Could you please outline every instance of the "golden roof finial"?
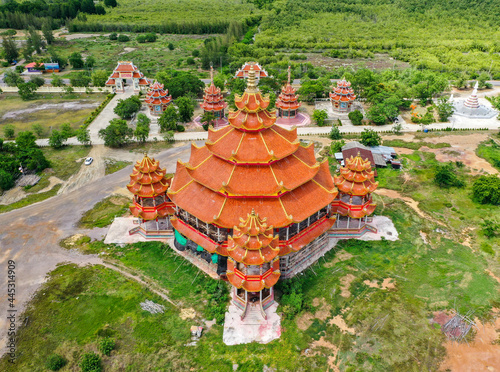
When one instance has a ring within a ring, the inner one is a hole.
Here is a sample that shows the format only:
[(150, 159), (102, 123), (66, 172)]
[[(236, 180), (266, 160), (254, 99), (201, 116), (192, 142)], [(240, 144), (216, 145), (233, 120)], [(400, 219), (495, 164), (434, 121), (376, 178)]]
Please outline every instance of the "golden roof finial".
[(253, 64), (252, 64), (248, 73), (247, 84), (246, 92), (250, 93), (254, 93), (258, 91), (257, 88), (256, 76)]

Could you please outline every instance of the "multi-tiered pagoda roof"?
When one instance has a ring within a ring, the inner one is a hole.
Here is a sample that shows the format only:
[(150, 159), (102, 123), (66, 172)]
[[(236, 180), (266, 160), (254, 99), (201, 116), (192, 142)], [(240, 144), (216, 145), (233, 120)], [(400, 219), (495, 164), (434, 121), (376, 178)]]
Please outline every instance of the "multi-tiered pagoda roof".
[(374, 179), (374, 173), (372, 170), (370, 161), (361, 157), (359, 154), (355, 157), (351, 156), (350, 158), (345, 159), (345, 166), (340, 169), (340, 175), (334, 177), (335, 184), (339, 191), (339, 199), (332, 205), (340, 215), (347, 215), (353, 218), (361, 218), (369, 215), (373, 213), (376, 207), (372, 201), (371, 194), (375, 191), (379, 184)]
[(211, 66), (211, 82), (209, 86), (205, 88), (204, 100), (200, 106), (206, 111), (215, 112), (219, 112), (227, 107), (227, 103), (224, 101), (223, 96), (220, 89), (214, 85), (213, 76), (213, 69)]
[(152, 113), (161, 114), (165, 109), (172, 101), (172, 96), (168, 94), (168, 90), (164, 90), (164, 85), (159, 83), (160, 82), (155, 81), (153, 85), (149, 87), (146, 97), (144, 102), (148, 105)]
[(333, 88), (333, 92), (329, 94), (333, 107), (338, 111), (347, 111), (350, 107), (356, 98), (356, 95), (351, 87), (351, 83), (342, 78), (341, 80), (337, 82), (337, 86)]
[(129, 208), (132, 214), (145, 220), (152, 220), (170, 215), (174, 213), (174, 205), (166, 197), (166, 192), (170, 185), (170, 179), (166, 175), (166, 170), (159, 167), (159, 162), (145, 155), (141, 161), (136, 162), (132, 173), (130, 176), (130, 182), (127, 186), (128, 190), (134, 194), (134, 204)]
[(276, 107), (284, 111), (296, 110), (302, 105), (298, 101), (298, 97), (296, 94), (296, 89), (292, 87), (291, 82), (291, 70), (289, 65), (288, 72), (288, 79), (287, 84), (283, 87), (279, 96), (276, 102)]

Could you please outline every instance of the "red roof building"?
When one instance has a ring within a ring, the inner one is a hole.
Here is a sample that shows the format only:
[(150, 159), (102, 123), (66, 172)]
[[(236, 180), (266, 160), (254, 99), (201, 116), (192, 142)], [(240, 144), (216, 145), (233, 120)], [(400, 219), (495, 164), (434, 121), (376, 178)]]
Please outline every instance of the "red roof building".
[(204, 112), (212, 112), (216, 119), (223, 119), (225, 115), (224, 109), (227, 107), (227, 103), (225, 102), (221, 93), (221, 89), (215, 86), (213, 80), (213, 67), (211, 67), (211, 82), (209, 86), (205, 88), (204, 100), (200, 106), (203, 108)]
[(352, 104), (356, 98), (353, 90), (351, 87), (351, 83), (342, 78), (343, 79), (337, 82), (337, 87), (334, 87), (332, 92), (329, 94), (332, 104), (334, 111), (339, 112), (349, 112), (351, 108)]
[(298, 112), (298, 108), (302, 105), (298, 101), (298, 97), (296, 94), (296, 90), (292, 87), (291, 82), (291, 68), (289, 65), (288, 70), (288, 79), (287, 84), (283, 87), (279, 96), (276, 102), (276, 106), (278, 110), (278, 116), (285, 118), (294, 118)]
[(131, 79), (133, 83), (134, 92), (138, 92), (150, 85), (150, 83), (139, 70), (131, 61), (119, 61), (116, 68), (110, 76), (105, 84), (107, 86), (111, 86), (115, 87), (116, 92), (123, 93), (126, 80)]
[(170, 200), (166, 194), (171, 182), (171, 178), (167, 177), (165, 169), (159, 168), (159, 162), (145, 155), (142, 160), (137, 162), (130, 177), (130, 182), (127, 186), (128, 190), (134, 195), (133, 204), (129, 207), (132, 215), (139, 218), (139, 227), (130, 232), (132, 234), (138, 232), (145, 236), (152, 234), (154, 238), (161, 234), (160, 231), (169, 232), (172, 236), (172, 228), (169, 220), (167, 217), (173, 215), (175, 211), (175, 206)]
[(311, 253), (318, 249), (317, 241), (321, 242), (321, 249), (326, 249), (327, 232), (334, 224), (335, 218), (331, 213), (331, 205), (337, 193), (327, 161), (317, 162), (313, 145), (301, 146), (296, 129), (289, 131), (275, 125), (276, 115), (267, 109), (270, 102), (268, 97), (262, 96), (256, 85), (256, 71), (252, 67), (249, 72), (247, 88), (242, 96), (234, 97), (237, 110), (228, 114), (229, 125), (220, 129), (209, 128), (208, 139), (202, 148), (192, 144), (190, 160), (185, 163), (178, 161), (176, 173), (168, 190), (167, 195), (177, 207), (175, 215), (171, 220), (176, 236), (175, 247), (179, 248), (184, 241), (210, 254), (220, 262), (227, 262), (227, 267), (221, 269), (234, 287), (233, 303), (241, 309), (243, 318), (249, 306), (260, 306), (261, 314), (265, 317), (265, 309), (273, 303), (273, 286), (280, 276), (287, 276), (289, 272), (299, 272), (311, 264)]
[(172, 101), (171, 95), (168, 95), (168, 90), (164, 90), (164, 85), (159, 83), (156, 80), (153, 85), (150, 86), (147, 92), (145, 102), (148, 106), (151, 114), (157, 116), (161, 115)]
[(268, 73), (256, 62), (246, 62), (242, 67), (242, 68), (237, 71), (235, 75), (235, 78), (245, 79), (248, 78), (249, 72), (252, 68), (255, 72), (255, 77), (258, 82), (260, 78), (269, 77)]
[(340, 174), (334, 177), (335, 184), (339, 191), (338, 195), (332, 205), (332, 211), (337, 214), (337, 219), (334, 227), (335, 229), (344, 231), (345, 235), (351, 237), (363, 234), (367, 229), (373, 231), (372, 227), (367, 225), (368, 218), (374, 211), (376, 207), (372, 199), (372, 194), (378, 186), (378, 182), (375, 181), (371, 163), (367, 158), (363, 159), (359, 152), (356, 157), (345, 158), (345, 166), (340, 168)]

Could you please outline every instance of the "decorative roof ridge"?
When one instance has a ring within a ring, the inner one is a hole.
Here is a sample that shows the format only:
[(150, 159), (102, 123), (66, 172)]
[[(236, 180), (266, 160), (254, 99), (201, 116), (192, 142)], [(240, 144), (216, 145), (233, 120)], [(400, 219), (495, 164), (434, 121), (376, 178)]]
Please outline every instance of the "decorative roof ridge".
[(316, 168), (318, 168), (319, 169), (321, 165), (324, 161), (327, 161), (327, 159), (325, 159), (321, 162), (315, 161), (317, 162), (313, 165), (310, 165), (305, 162), (305, 161), (301, 159), (294, 153), (290, 155), (292, 155), (293, 156), (309, 168), (311, 169)]
[(311, 181), (327, 192), (331, 194), (335, 193), (336, 189), (335, 184), (331, 190), (327, 188), (321, 184), (313, 178), (312, 180), (311, 178)]
[(263, 134), (262, 136), (262, 132), (258, 132), (260, 136), (268, 154), (269, 155), (271, 156), (271, 159), (276, 159), (275, 155), (273, 150), (269, 150), (269, 148), (265, 140)]
[(207, 157), (196, 166), (191, 165), (189, 162), (187, 162), (184, 164), (186, 168), (186, 169), (190, 170), (194, 170), (198, 168), (214, 155), (211, 152)]
[[(215, 144), (230, 133), (231, 132), (237, 128), (231, 127), (231, 129), (226, 132), (228, 133), (226, 133), (220, 137), (214, 142), (209, 139), (211, 138), (209, 138), (205, 141), (205, 145), (213, 145)], [(211, 125), (209, 128), (209, 136), (211, 131), (212, 132), (215, 133), (221, 130), (225, 130), (227, 128), (225, 127), (220, 128), (218, 129), (214, 129)]]

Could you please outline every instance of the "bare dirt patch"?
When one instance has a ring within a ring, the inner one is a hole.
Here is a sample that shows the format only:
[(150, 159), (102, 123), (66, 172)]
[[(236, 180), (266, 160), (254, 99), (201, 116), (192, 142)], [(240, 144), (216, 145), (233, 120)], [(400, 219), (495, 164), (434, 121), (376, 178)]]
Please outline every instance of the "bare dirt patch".
[(310, 348), (313, 352), (308, 353), (307, 356), (313, 356), (317, 355), (321, 353), (320, 350), (314, 350), (321, 347), (327, 349), (329, 353), (322, 353), (328, 356), (328, 364), (331, 369), (335, 372), (341, 372), (335, 362), (338, 354), (339, 348), (330, 342), (324, 339), (324, 335), (320, 339), (315, 341), (311, 343)]
[(418, 206), (418, 202), (411, 198), (402, 195), (398, 192), (394, 190), (384, 189), (376, 189), (375, 194), (389, 197), (395, 199), (399, 199), (403, 201), (411, 208), (422, 218), (429, 219), (438, 224), (442, 226), (446, 226), (445, 224), (437, 220), (423, 212)]
[(330, 268), (328, 267), (333, 267), (336, 263), (348, 260), (354, 257), (353, 255), (349, 253), (344, 250), (341, 250), (335, 253), (335, 259), (331, 261), (324, 264), (325, 267)]
[(443, 162), (455, 162), (460, 161), (470, 168), (473, 174), (478, 174), (484, 171), (490, 174), (497, 174), (498, 172), (491, 164), (484, 159), (477, 156), (473, 150), (466, 150), (460, 149), (448, 150), (444, 148), (440, 149), (431, 149), (425, 146), (420, 149), (422, 151), (434, 153), (436, 156), (436, 160)]
[(304, 331), (308, 329), (311, 325), (313, 321), (314, 317), (312, 313), (308, 312), (307, 312), (298, 317), (296, 321), (297, 322), (297, 326), (300, 330)]
[(446, 358), (439, 368), (442, 371), (450, 370), (454, 372), (498, 371), (500, 370), (500, 346), (498, 342), (500, 335), (500, 317), (497, 317), (494, 323), (481, 324), (476, 318), (477, 332), (473, 341), (469, 343), (459, 343), (448, 341), (444, 345), (446, 349)]
[(351, 334), (355, 334), (355, 330), (347, 325), (343, 317), (340, 314), (336, 316), (329, 320), (328, 324), (337, 326), (341, 331), (344, 334), (348, 333)]
[(192, 308), (186, 308), (180, 310), (180, 318), (184, 320), (188, 319), (192, 319), (195, 318), (196, 314), (195, 310)]
[(395, 283), (393, 278), (385, 278), (380, 285), (377, 280), (365, 280), (363, 283), (371, 288), (376, 288), (385, 290), (390, 289), (395, 289)]
[[(315, 305), (318, 306), (321, 304), (321, 307), (315, 312), (314, 317), (322, 321), (325, 321), (331, 314), (331, 305), (326, 302), (325, 298), (321, 298), (321, 300), (320, 300), (316, 298), (315, 300), (319, 300), (315, 302), (319, 305)], [(315, 301), (313, 299), (313, 307), (314, 305)]]
[(347, 298), (351, 296), (351, 294), (349, 290), (349, 288), (352, 282), (356, 277), (352, 274), (347, 274), (347, 275), (343, 277), (340, 279), (341, 287), (341, 296), (345, 298)]
[(488, 269), (484, 270), (500, 284), (500, 278), (495, 275), (491, 270)]

